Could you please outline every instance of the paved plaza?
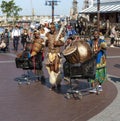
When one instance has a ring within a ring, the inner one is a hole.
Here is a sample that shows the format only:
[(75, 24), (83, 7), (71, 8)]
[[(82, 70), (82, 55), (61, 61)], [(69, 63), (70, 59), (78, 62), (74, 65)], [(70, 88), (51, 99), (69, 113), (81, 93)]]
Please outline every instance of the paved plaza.
[[(16, 68), (15, 61), (16, 53), (12, 50), (12, 46), (10, 52), (11, 53), (0, 53), (0, 108), (0, 121), (88, 121), (86, 120), (93, 121), (119, 121), (120, 117), (120, 113), (119, 115), (120, 109), (120, 75), (120, 48), (108, 48), (107, 53), (107, 67), (108, 81), (106, 81), (103, 85), (103, 92), (99, 94), (101, 95), (92, 94), (84, 95), (82, 99), (80, 100), (72, 98), (70, 99), (66, 99), (65, 96), (66, 92), (69, 87), (69, 83), (64, 80), (62, 82), (61, 92), (50, 91), (49, 88), (48, 78), (48, 74), (44, 66), (44, 71), (46, 79), (46, 84), (42, 84), (39, 82), (33, 82), (29, 85), (25, 84), (20, 85), (14, 80), (17, 76), (18, 77), (24, 73), (24, 70)], [(79, 80), (79, 86), (84, 85), (88, 82), (85, 80)], [(19, 48), (19, 51), (21, 51), (21, 48)]]

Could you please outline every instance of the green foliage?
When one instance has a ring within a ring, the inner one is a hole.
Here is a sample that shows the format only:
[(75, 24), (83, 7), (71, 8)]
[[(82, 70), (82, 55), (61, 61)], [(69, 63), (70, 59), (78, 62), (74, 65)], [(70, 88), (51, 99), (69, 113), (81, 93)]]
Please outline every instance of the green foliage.
[(16, 6), (14, 0), (9, 0), (11, 1), (7, 2), (4, 0), (2, 0), (1, 6), (0, 7), (1, 7), (1, 11), (5, 14), (6, 14), (7, 17), (11, 17), (11, 16), (15, 18), (18, 18), (19, 14), (19, 12), (23, 9), (18, 6)]

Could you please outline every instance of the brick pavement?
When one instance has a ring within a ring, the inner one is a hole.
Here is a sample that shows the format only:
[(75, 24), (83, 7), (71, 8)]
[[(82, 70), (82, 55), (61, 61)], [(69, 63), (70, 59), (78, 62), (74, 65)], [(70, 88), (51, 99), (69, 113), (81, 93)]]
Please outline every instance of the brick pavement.
[[(119, 121), (120, 119), (120, 48), (108, 48), (107, 52), (108, 56), (107, 63), (108, 79), (111, 82), (116, 86), (118, 92), (117, 96), (113, 102), (106, 108), (100, 113), (90, 119), (89, 121), (97, 121), (95, 120), (100, 121)], [(110, 94), (113, 90), (111, 88)]]
[[(108, 108), (110, 108), (108, 106), (114, 102), (113, 100), (118, 98), (115, 98), (117, 94), (119, 91), (117, 93), (116, 85), (113, 84), (113, 82), (106, 81), (103, 85), (103, 87), (104, 91), (99, 95), (92, 94), (83, 96), (83, 100), (77, 100), (73, 99), (73, 98), (69, 100), (64, 97), (65, 92), (68, 88), (68, 85), (63, 79), (62, 84), (62, 88), (60, 92), (58, 93), (59, 92), (50, 91), (49, 88), (48, 79), (48, 75), (46, 71), (45, 70), (46, 80), (46, 84), (44, 85), (38, 82), (31, 83), (31, 85), (28, 85), (24, 84), (20, 86), (13, 79), (23, 74), (23, 70), (21, 69), (17, 69), (14, 62), (15, 57), (15, 53), (11, 50), (11, 54), (0, 54), (0, 68), (1, 66), (0, 73), (0, 121), (86, 121), (90, 119), (91, 117), (91, 121), (97, 120), (96, 119), (95, 115), (99, 117), (99, 113)], [(108, 68), (108, 73), (110, 74), (117, 75), (119, 68), (120, 67), (115, 64), (119, 64), (120, 60), (112, 59), (112, 61), (108, 59), (109, 63)], [(119, 55), (119, 54), (118, 50), (109, 48), (108, 53), (109, 57), (112, 53), (115, 53), (115, 55)], [(79, 83), (81, 85), (85, 85), (87, 81), (83, 80), (80, 80)], [(113, 79), (114, 76), (112, 76), (111, 81), (118, 79), (116, 78)], [(111, 112), (108, 116), (113, 112), (109, 109)], [(115, 118), (116, 114), (112, 116)], [(112, 67), (112, 72), (111, 70)]]

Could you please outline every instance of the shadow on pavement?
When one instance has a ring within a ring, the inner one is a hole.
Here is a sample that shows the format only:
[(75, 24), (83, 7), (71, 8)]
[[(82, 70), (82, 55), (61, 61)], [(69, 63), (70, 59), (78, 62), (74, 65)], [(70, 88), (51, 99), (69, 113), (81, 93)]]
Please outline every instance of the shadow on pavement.
[(116, 64), (113, 66), (120, 69), (120, 64)]
[(113, 82), (117, 83), (115, 82), (120, 82), (120, 78), (111, 76), (109, 77)]

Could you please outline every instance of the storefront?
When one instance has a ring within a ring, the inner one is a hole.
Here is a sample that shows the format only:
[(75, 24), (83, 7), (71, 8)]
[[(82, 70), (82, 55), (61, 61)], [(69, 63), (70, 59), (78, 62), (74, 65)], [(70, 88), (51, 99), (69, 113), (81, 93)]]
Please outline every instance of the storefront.
[[(112, 1), (106, 2), (101, 2), (100, 5), (100, 21), (104, 21), (109, 20), (111, 24), (112, 23), (119, 23), (120, 21), (120, 0), (116, 0)], [(94, 17), (97, 16), (98, 11), (97, 10), (97, 6), (98, 8), (97, 3), (94, 3), (94, 5), (81, 11), (79, 14), (89, 15), (89, 20), (92, 21), (93, 21)]]

